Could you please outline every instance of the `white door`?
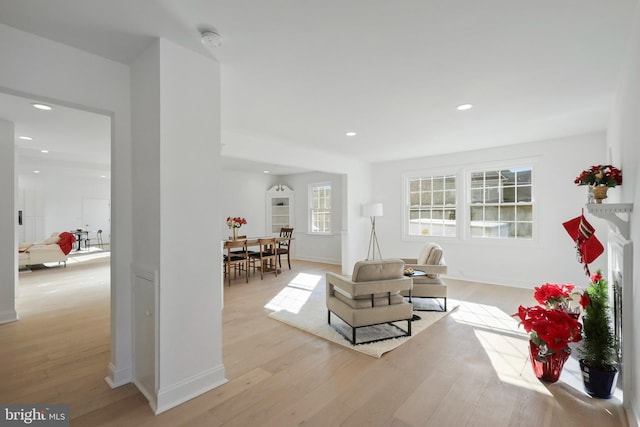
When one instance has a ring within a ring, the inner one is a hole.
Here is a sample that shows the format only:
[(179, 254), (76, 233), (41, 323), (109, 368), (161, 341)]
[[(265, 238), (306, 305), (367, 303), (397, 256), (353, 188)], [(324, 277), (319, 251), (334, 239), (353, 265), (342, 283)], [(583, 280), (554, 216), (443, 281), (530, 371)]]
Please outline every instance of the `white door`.
[[(96, 233), (98, 230), (102, 230), (102, 239), (105, 244), (110, 242), (110, 200), (108, 199), (83, 197), (82, 211), (83, 227), (89, 232), (89, 236), (92, 240), (96, 238)], [(91, 244), (95, 244), (93, 240)]]

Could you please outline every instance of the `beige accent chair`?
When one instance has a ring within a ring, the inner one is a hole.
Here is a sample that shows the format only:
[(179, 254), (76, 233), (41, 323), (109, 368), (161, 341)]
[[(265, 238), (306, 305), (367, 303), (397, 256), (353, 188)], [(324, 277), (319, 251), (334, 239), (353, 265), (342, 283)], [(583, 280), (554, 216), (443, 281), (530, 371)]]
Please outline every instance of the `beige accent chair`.
[[(442, 311), (447, 311), (447, 284), (440, 278), (440, 274), (447, 274), (447, 267), (444, 260), (443, 251), (441, 247), (434, 243), (428, 243), (422, 249), (417, 258), (403, 258), (405, 265), (405, 269), (410, 267), (417, 271), (427, 273), (424, 275), (412, 275), (413, 285), (411, 291), (403, 291), (402, 295), (409, 297), (409, 303), (414, 298), (431, 298), (436, 300)], [(444, 305), (441, 304), (439, 300), (443, 301)], [(422, 311), (434, 311), (432, 310), (419, 310)]]
[(328, 322), (330, 326), (332, 312), (352, 328), (351, 338), (335, 328), (353, 345), (366, 343), (356, 341), (356, 330), (361, 327), (407, 320), (407, 331), (393, 324), (402, 333), (396, 336), (370, 340), (365, 342), (371, 342), (403, 336), (411, 336), (412, 304), (405, 301), (400, 292), (411, 290), (412, 282), (411, 278), (404, 276), (404, 262), (398, 259), (360, 261), (355, 264), (352, 276), (341, 275), (330, 272), (326, 274), (326, 303), (328, 310)]

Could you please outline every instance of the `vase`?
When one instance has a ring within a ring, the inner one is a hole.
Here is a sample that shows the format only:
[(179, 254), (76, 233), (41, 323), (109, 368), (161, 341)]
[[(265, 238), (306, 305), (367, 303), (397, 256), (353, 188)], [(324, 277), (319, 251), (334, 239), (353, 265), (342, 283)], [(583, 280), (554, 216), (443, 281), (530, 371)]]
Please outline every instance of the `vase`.
[(607, 191), (609, 187), (607, 186), (594, 186), (592, 190), (595, 201), (597, 204), (601, 204), (603, 200), (607, 198)]
[(570, 348), (566, 348), (562, 351), (541, 355), (539, 346), (530, 341), (530, 358), (533, 370), (536, 377), (541, 380), (552, 383), (558, 381), (562, 371), (563, 367), (571, 352)]
[(586, 391), (590, 396), (604, 399), (608, 399), (612, 397), (616, 388), (618, 373), (617, 368), (612, 371), (603, 371), (589, 367), (584, 362), (581, 358), (579, 362), (582, 374), (583, 382)]
[(232, 238), (233, 240), (237, 240), (237, 228), (233, 227), (232, 228)]

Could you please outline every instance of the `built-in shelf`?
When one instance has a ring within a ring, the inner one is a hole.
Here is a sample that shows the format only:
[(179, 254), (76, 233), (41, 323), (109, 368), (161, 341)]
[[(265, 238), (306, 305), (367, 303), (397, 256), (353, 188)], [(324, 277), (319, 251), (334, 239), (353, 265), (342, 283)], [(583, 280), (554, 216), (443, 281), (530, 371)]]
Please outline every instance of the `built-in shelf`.
[[(627, 241), (630, 237), (629, 215), (633, 209), (633, 203), (604, 203), (602, 204), (587, 204), (586, 207), (588, 212), (596, 217), (604, 219), (620, 233)], [(626, 214), (626, 219), (621, 218), (619, 214)]]
[(280, 235), (281, 228), (286, 227), (293, 227), (294, 203), (294, 192), (285, 185), (279, 184), (272, 187), (267, 191), (266, 204), (266, 230), (268, 234), (272, 234), (276, 236)]

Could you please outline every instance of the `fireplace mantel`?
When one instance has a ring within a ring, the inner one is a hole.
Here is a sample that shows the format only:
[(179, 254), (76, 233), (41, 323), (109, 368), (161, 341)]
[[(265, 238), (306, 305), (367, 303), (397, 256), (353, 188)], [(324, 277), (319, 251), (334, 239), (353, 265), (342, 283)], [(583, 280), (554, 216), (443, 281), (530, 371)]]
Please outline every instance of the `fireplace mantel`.
[(632, 212), (633, 207), (633, 203), (614, 203), (606, 204), (587, 204), (586, 206), (589, 213), (597, 217), (604, 219), (620, 233), (625, 239), (630, 240), (630, 234), (629, 219), (625, 220), (618, 215), (621, 214), (627, 214), (626, 216)]

